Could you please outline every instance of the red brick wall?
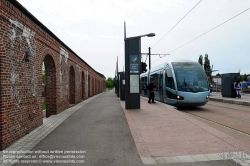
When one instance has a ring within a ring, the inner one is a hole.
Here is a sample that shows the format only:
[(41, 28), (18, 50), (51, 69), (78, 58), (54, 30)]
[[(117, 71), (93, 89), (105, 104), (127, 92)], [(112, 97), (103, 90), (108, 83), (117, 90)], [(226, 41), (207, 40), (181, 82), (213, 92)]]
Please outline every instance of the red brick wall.
[[(25, 135), (39, 126), (43, 123), (42, 111), (41, 104), (43, 99), (42, 94), (43, 90), (42, 83), (42, 64), (45, 63), (46, 75), (45, 98), (47, 106), (46, 112), (46, 116), (57, 114), (63, 111), (69, 107), (71, 103), (78, 103), (87, 98), (89, 93), (92, 96), (104, 90), (105, 86), (105, 77), (99, 74), (81, 59), (64, 44), (59, 40), (45, 28), (37, 24), (33, 17), (28, 17), (23, 13), (19, 6), (14, 6), (6, 0), (0, 0), (0, 77), (0, 146), (0, 150), (4, 149), (21, 137)], [(102, 89), (98, 90), (94, 87), (98, 79), (102, 84)], [(28, 55), (26, 61), (22, 58)], [(74, 78), (73, 81), (69, 78)], [(90, 78), (88, 82), (88, 77)]]
[[(2, 101), (3, 101), (3, 88), (4, 88), (2, 83), (2, 79), (1, 78), (4, 77), (5, 74), (2, 68), (3, 61), (5, 57), (6, 51), (4, 48), (4, 46), (2, 38), (0, 38), (0, 124), (1, 124), (0, 127), (0, 144), (4, 144), (2, 143), (6, 140), (3, 140), (3, 135), (4, 135), (7, 133), (5, 132), (6, 128), (6, 117), (4, 113), (3, 112), (3, 111), (5, 108), (6, 107)], [(0, 22), (1, 25), (3, 23), (1, 22)]]

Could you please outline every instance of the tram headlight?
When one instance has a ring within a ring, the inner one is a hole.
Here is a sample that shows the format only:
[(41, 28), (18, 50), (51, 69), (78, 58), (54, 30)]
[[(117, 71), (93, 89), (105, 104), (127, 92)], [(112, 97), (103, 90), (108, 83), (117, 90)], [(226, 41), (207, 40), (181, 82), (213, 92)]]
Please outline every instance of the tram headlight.
[(209, 96), (206, 96), (206, 99), (209, 99)]
[(184, 100), (184, 97), (177, 95), (177, 100)]

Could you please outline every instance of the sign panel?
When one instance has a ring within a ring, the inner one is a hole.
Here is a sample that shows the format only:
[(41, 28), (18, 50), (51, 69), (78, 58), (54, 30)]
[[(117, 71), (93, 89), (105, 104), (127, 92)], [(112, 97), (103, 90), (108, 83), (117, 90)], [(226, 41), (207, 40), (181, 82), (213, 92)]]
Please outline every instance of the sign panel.
[(139, 93), (139, 75), (130, 75), (130, 93)]
[(137, 54), (131, 54), (129, 58), (130, 58), (130, 73), (139, 73), (139, 55)]

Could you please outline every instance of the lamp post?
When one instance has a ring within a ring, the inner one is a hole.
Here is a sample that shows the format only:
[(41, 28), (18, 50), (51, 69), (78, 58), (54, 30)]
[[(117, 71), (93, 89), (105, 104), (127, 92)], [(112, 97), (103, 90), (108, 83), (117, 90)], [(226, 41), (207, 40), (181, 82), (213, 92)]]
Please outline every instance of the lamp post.
[(148, 37), (154, 37), (155, 35), (155, 33), (150, 33), (148, 34), (137, 36), (126, 38), (125, 36), (125, 40), (134, 39), (135, 38)]
[(140, 109), (140, 94), (139, 90), (140, 82), (140, 76), (141, 62), (140, 64), (141, 58), (141, 37), (152, 37), (156, 35), (153, 33), (137, 36), (126, 38), (126, 30), (125, 25), (124, 23), (125, 37), (124, 39), (125, 43), (125, 109)]

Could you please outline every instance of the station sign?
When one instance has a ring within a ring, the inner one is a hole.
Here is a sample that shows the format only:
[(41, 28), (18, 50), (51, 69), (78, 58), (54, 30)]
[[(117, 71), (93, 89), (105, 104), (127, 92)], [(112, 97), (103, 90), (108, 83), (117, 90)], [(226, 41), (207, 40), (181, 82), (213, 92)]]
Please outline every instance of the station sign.
[(140, 69), (139, 71), (139, 55), (137, 54), (130, 54), (130, 58), (129, 56), (130, 60), (130, 73), (139, 73)]

